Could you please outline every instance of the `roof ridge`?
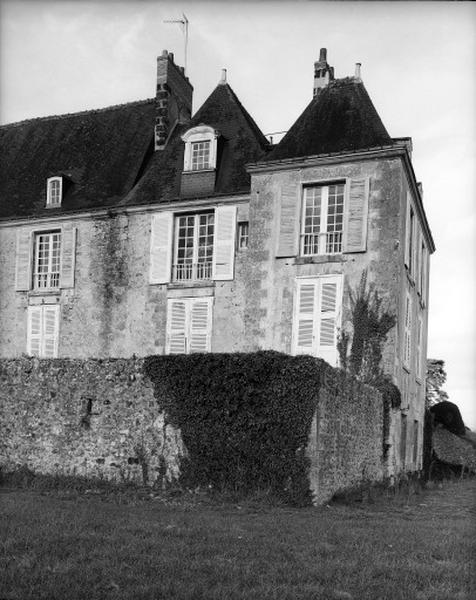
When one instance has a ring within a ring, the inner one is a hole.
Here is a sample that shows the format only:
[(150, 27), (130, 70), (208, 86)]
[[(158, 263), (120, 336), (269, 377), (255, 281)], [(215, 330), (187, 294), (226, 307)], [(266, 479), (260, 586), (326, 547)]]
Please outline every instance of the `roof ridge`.
[(102, 113), (107, 111), (120, 109), (134, 105), (139, 106), (155, 102), (155, 98), (151, 98), (147, 99), (127, 102), (94, 109), (88, 109), (76, 112), (56, 115), (50, 115), (42, 117), (35, 117), (19, 121), (15, 121), (11, 123), (0, 124), (0, 130), (5, 128), (21, 126), (27, 124), (41, 121), (67, 119), (71, 117), (85, 115)]

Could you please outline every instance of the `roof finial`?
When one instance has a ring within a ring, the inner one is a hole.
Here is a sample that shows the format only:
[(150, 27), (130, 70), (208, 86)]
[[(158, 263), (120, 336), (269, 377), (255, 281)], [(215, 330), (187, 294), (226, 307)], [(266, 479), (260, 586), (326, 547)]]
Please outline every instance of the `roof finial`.
[(221, 85), (225, 85), (227, 82), (227, 71), (224, 67), (221, 71), (221, 78), (219, 84)]
[(360, 80), (361, 78), (361, 64), (362, 63), (358, 62), (356, 63), (355, 64), (355, 78)]

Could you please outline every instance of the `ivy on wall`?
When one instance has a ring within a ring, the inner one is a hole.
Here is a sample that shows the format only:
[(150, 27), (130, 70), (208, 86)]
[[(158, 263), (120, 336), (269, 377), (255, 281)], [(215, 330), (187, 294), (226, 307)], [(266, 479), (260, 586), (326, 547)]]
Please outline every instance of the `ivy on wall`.
[(324, 361), (308, 356), (290, 356), (272, 351), (262, 351), (255, 353), (170, 355), (147, 357), (144, 366), (145, 374), (154, 382), (156, 398), (172, 423), (180, 428), (185, 445), (189, 453), (189, 465), (183, 465), (182, 483), (189, 486), (207, 486), (217, 490), (247, 493), (259, 490), (269, 491), (290, 503), (300, 505), (309, 504), (312, 500), (308, 480), (309, 462), (305, 455), (313, 416), (318, 400), (320, 386), (328, 366)]

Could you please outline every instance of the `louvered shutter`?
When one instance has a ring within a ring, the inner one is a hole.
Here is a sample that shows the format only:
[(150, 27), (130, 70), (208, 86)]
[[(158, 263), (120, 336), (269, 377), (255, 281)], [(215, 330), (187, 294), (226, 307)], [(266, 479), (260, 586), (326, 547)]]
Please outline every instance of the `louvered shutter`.
[(221, 206), (216, 208), (215, 213), (215, 230), (214, 241), (213, 264), (213, 279), (218, 280), (232, 280), (234, 276), (235, 240), (236, 226), (236, 206)]
[(410, 265), (410, 232), (411, 222), (410, 213), (411, 205), (409, 195), (407, 192), (406, 207), (405, 229), (405, 233), (404, 262), (405, 265), (408, 269)]
[(188, 349), (190, 353), (195, 352), (209, 352), (211, 345), (212, 304), (212, 298), (196, 298), (190, 300), (190, 309), (189, 332)]
[(166, 344), (166, 353), (177, 354), (186, 353), (186, 340), (187, 318), (187, 308), (185, 300), (168, 299), (167, 321)]
[(289, 257), (296, 256), (298, 252), (299, 233), (298, 228), (299, 222), (298, 209), (300, 204), (299, 189), (297, 185), (282, 185), (280, 196), (279, 221), (279, 234), (276, 253), (276, 257)]
[(149, 282), (152, 284), (166, 283), (170, 281), (171, 269), (172, 248), (173, 214), (171, 211), (165, 211), (152, 215), (151, 221), (150, 260)]
[(294, 354), (313, 354), (313, 347), (314, 347), (316, 311), (315, 312), (317, 284), (315, 279), (310, 281), (298, 281), (293, 340), (294, 338)]
[(40, 356), (41, 352), (42, 326), (43, 328), (42, 317), (42, 306), (28, 306), (27, 325), (27, 353), (31, 356)]
[(333, 366), (337, 366), (337, 329), (341, 298), (340, 297), (340, 278), (323, 278), (320, 280), (319, 293), (318, 333), (317, 346), (317, 356), (324, 359)]
[(32, 233), (30, 229), (22, 228), (17, 231), (16, 258), (16, 274), (15, 289), (18, 291), (26, 291), (31, 288), (32, 256)]
[(60, 288), (74, 288), (75, 256), (76, 234), (76, 228), (69, 224), (63, 225), (61, 233), (61, 256), (60, 279)]
[(361, 178), (359, 179), (351, 179), (348, 185), (347, 201), (345, 208), (344, 241), (343, 252), (362, 252), (366, 251), (367, 235), (368, 208), (369, 186), (369, 178)]
[(44, 357), (53, 358), (58, 356), (59, 319), (59, 306), (54, 305), (48, 306), (47, 305), (43, 307), (43, 346), (41, 354)]

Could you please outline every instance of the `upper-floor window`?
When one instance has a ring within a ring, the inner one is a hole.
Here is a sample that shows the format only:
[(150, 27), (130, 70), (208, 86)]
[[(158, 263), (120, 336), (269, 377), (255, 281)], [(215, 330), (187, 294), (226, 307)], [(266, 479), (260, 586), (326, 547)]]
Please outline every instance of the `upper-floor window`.
[(53, 232), (43, 232), (35, 234), (34, 253), (34, 272), (33, 276), (34, 288), (38, 289), (51, 288), (58, 288), (60, 283), (61, 245), (61, 231), (55, 231)]
[(238, 249), (241, 250), (248, 248), (249, 234), (249, 221), (242, 221), (238, 223)]
[(186, 132), (182, 137), (185, 144), (184, 161), (184, 171), (196, 171), (216, 169), (217, 143), (218, 132), (213, 128), (206, 125), (199, 125)]
[(195, 281), (211, 279), (212, 274), (214, 243), (214, 230), (215, 216), (213, 212), (197, 214), (179, 215), (175, 217), (175, 236), (173, 270), (173, 281)]
[(342, 252), (342, 246), (344, 222), (344, 195), (345, 187), (344, 182), (330, 185), (309, 186), (304, 188), (303, 208), (301, 224), (301, 255), (334, 254)]
[(59, 206), (61, 205), (62, 197), (62, 192), (63, 182), (62, 177), (52, 177), (47, 179), (47, 202), (46, 204), (48, 207)]

